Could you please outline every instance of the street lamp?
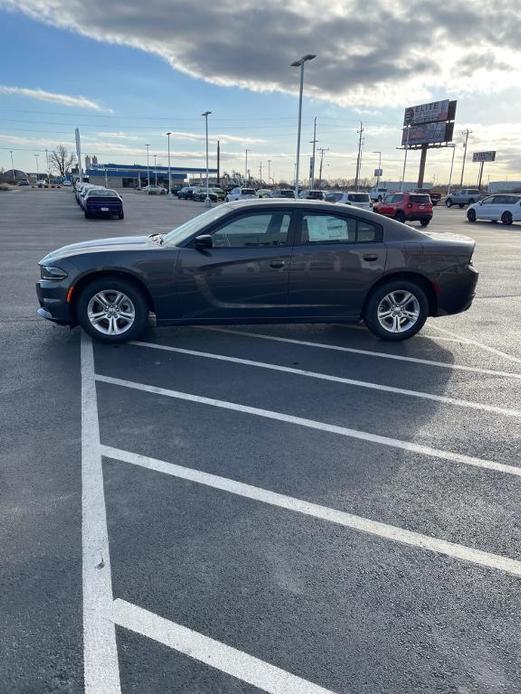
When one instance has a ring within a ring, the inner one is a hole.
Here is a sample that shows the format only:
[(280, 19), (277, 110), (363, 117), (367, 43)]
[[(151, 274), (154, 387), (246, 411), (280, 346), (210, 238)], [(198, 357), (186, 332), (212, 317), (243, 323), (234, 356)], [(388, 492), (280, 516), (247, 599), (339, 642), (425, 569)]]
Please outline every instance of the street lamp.
[(157, 154), (154, 154), (154, 166), (155, 182), (156, 187), (157, 185)]
[(382, 161), (382, 152), (380, 151), (375, 151), (371, 153), (374, 153), (379, 155), (378, 172), (376, 186), (378, 188), (380, 184), (380, 180)]
[(250, 150), (246, 149), (245, 150), (245, 172), (244, 181), (246, 185), (247, 185), (249, 181), (248, 172), (248, 154)]
[(268, 184), (270, 183), (271, 177), (271, 160), (269, 160), (267, 161), (268, 169)]
[(146, 149), (147, 153), (147, 186), (150, 187), (150, 180), (149, 161), (149, 149), (150, 145), (149, 144), (145, 144)]
[(34, 156), (36, 161), (36, 181), (38, 181), (39, 177), (39, 154), (35, 154)]
[(211, 207), (211, 201), (209, 195), (209, 166), (208, 143), (208, 116), (213, 112), (207, 111), (201, 114), (205, 118), (206, 152), (206, 190), (205, 207)]
[(450, 145), (452, 148), (452, 153), (450, 170), (448, 183), (447, 190), (447, 195), (450, 195), (453, 170), (456, 145), (457, 144), (454, 144)]
[(48, 181), (49, 186), (51, 182), (50, 173), (49, 161), (48, 154), (48, 149), (45, 149), (46, 161)]
[(11, 163), (12, 169), (13, 182), (16, 182), (16, 178), (14, 166), (13, 155), (13, 150), (10, 150)]
[(168, 145), (168, 196), (170, 197), (172, 196), (171, 189), (171, 173), (170, 152), (170, 137), (173, 133), (170, 131), (166, 133)]
[(297, 141), (296, 161), (295, 172), (295, 197), (298, 198), (299, 165), (300, 153), (301, 128), (302, 110), (303, 85), (304, 83), (304, 66), (305, 62), (310, 61), (318, 56), (312, 54), (308, 54), (290, 64), (290, 67), (300, 67), (300, 78), (299, 99), (298, 118)]

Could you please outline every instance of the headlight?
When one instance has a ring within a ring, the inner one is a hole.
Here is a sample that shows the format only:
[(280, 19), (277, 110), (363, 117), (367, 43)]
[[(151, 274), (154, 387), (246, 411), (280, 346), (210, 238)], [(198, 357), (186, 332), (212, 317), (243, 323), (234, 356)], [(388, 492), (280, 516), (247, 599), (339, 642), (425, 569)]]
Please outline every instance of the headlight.
[(67, 273), (59, 267), (42, 265), (40, 268), (41, 275), (41, 279), (54, 280), (61, 280), (67, 278)]

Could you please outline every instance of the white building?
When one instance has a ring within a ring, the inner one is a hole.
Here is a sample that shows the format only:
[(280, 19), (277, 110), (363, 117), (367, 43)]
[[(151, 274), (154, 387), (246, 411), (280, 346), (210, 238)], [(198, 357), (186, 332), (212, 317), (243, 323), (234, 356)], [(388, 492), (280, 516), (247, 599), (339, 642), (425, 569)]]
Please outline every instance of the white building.
[(506, 192), (521, 191), (521, 181), (490, 181), (488, 184), (488, 192), (491, 193), (502, 192)]

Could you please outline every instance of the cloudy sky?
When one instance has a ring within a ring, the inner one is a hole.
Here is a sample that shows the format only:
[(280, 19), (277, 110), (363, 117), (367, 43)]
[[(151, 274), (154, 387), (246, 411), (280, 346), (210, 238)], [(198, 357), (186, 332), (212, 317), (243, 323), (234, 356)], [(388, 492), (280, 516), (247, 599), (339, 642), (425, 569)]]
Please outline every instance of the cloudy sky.
[[(326, 148), (323, 173), (328, 177), (350, 177), (354, 175), (359, 122), (364, 124), (363, 176), (371, 176), (381, 149), (386, 179), (399, 180), (403, 154), (398, 149), (404, 106), (446, 98), (458, 99), (454, 179), (460, 181), (463, 129), (470, 128), (469, 152), (497, 148), (497, 161), (485, 172), (492, 180), (521, 177), (521, 15), (510, 0), (471, 0), (466, 3), (423, 3), (418, 0), (262, 0), (181, 3), (176, 0), (0, 0), (0, 36), (3, 56), (0, 83), (0, 166), (10, 169), (10, 149), (17, 167), (35, 171), (35, 153), (42, 167), (46, 150), (61, 142), (72, 147), (74, 126), (81, 128), (84, 154), (96, 154), (101, 163), (145, 163), (145, 142), (160, 164), (166, 164), (166, 130), (173, 130), (173, 163), (201, 165), (204, 154), (204, 123), (200, 112), (211, 109), (210, 128), (212, 143), (221, 139), (223, 168), (244, 170), (244, 149), (248, 149), (252, 175), (262, 165), (265, 176), (269, 159), (275, 179), (292, 177), (295, 147), (298, 71), (288, 65), (306, 52), (319, 55), (306, 69), (303, 121), (303, 167), (306, 172), (315, 115), (317, 119), (318, 146)], [(429, 151), (426, 179), (444, 181), (448, 178), (451, 150)], [(407, 180), (416, 179), (418, 154), (410, 153)], [(467, 165), (466, 183), (476, 183), (477, 164)]]

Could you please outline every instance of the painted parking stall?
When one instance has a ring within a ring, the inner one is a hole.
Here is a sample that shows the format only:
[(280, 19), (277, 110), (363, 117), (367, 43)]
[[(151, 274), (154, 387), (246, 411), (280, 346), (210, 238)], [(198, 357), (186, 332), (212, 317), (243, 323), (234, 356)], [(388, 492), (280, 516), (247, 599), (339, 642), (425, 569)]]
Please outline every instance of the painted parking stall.
[[(439, 353), (452, 357), (434, 359), (419, 346), (414, 356), (379, 347), (368, 349), (363, 335), (348, 329), (338, 344), (295, 338), (291, 328), (240, 330), (171, 329), (124, 347), (91, 346), (87, 337), (82, 341), (86, 379), (96, 387), (100, 437), (97, 453), (105, 475), (104, 493), (110, 538), (116, 539), (111, 554), (115, 589), (105, 606), (105, 618), (117, 628), (140, 635), (196, 662), (195, 668), (212, 668), (234, 681), (269, 692), (378, 691), (375, 671), (362, 683), (350, 660), (359, 654), (346, 611), (368, 600), (384, 574), (392, 586), (386, 606), (407, 605), (407, 596), (394, 585), (398, 577), (423, 592), (423, 599), (438, 605), (445, 591), (466, 591), (466, 609), (472, 614), (488, 601), (496, 609), (491, 581), (512, 597), (521, 574), (521, 559), (514, 527), (521, 472), (518, 456), (519, 410), (512, 406), (512, 394), (520, 382), (515, 359), (497, 352), (493, 369), (485, 345), (440, 330)], [(377, 382), (381, 363), (415, 371), (418, 389)], [(425, 670), (417, 664), (392, 677), (393, 692), (419, 676), (429, 678), (448, 656), (434, 647), (434, 666)], [(495, 403), (477, 401), (464, 384), (476, 374), (491, 380), (502, 397)], [(468, 637), (488, 649), (509, 618), (502, 613), (488, 635), (477, 627)], [(438, 628), (449, 640), (456, 639), (464, 616), (440, 613)], [(288, 362), (293, 348), (304, 350), (323, 365), (319, 372)], [(351, 408), (353, 402), (375, 414), (381, 430), (364, 429)], [(486, 430), (490, 447), (474, 442), (464, 450), (470, 420)], [(417, 639), (431, 645), (424, 616), (404, 618)], [(305, 583), (311, 565), (334, 598), (328, 608), (315, 582)], [(363, 598), (351, 590), (341, 591), (361, 570), (366, 576)], [(389, 668), (380, 641), (363, 631), (367, 647)], [(414, 427), (397, 430), (399, 415), (417, 409)], [(385, 419), (374, 398), (388, 398), (395, 408)], [(490, 533), (483, 529), (471, 501), (487, 512)], [(256, 357), (267, 343), (276, 347), (278, 358)], [(365, 360), (355, 379), (349, 369), (350, 358)], [(329, 549), (317, 568), (317, 547), (325, 543)], [(460, 433), (444, 439), (438, 430), (446, 431), (451, 426)], [(437, 443), (433, 447), (420, 438), (420, 430)], [(515, 438), (505, 444), (504, 424)], [(436, 345), (435, 328), (424, 337)], [(514, 668), (504, 674), (507, 682), (517, 676)], [(431, 386), (439, 381), (444, 373), (442, 393)], [(130, 500), (122, 498), (125, 486), (131, 486)], [(334, 654), (340, 647), (346, 658), (336, 661)], [(89, 365), (89, 355), (96, 353), (96, 366)], [(171, 672), (187, 672), (164, 662)], [(105, 664), (119, 677), (114, 661)], [(270, 409), (262, 401), (262, 391), (271, 402)], [(495, 535), (510, 527), (500, 541)], [(126, 547), (129, 535), (138, 539)], [(328, 614), (334, 603), (338, 614)], [(451, 376), (457, 376), (452, 394)]]

